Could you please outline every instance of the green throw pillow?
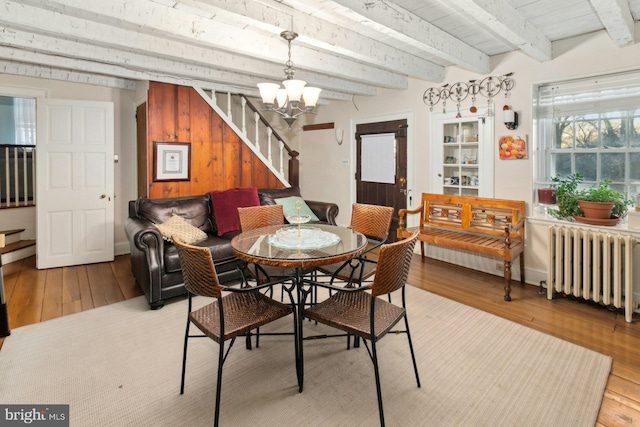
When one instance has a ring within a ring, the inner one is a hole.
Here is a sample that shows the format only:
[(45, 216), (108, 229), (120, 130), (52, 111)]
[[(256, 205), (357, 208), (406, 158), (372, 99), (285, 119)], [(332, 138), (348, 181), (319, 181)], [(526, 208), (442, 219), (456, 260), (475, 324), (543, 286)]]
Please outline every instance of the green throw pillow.
[(280, 198), (274, 199), (275, 203), (283, 206), (283, 210), (285, 218), (298, 215), (296, 204), (299, 200), (301, 202), (300, 215), (310, 215), (310, 221), (319, 221), (319, 219), (313, 212), (302, 198), (298, 196), (289, 196), (291, 197)]

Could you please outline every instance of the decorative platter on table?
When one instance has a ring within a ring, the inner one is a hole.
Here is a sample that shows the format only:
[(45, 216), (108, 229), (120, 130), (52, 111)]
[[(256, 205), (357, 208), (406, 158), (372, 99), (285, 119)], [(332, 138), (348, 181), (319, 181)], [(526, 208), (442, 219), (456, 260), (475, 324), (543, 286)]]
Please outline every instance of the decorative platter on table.
[(273, 235), (269, 236), (269, 243), (277, 247), (287, 249), (316, 249), (330, 246), (339, 242), (341, 238), (337, 235), (311, 226), (291, 226), (279, 230)]
[(293, 215), (291, 216), (287, 216), (286, 218), (289, 223), (294, 224), (303, 224), (309, 222), (311, 218), (309, 215)]

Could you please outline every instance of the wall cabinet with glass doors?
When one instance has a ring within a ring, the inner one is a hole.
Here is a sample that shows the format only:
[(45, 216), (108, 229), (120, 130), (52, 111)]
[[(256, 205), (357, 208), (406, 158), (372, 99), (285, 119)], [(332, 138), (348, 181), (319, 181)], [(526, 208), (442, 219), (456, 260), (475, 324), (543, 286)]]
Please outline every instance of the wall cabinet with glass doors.
[(493, 116), (485, 117), (478, 108), (477, 114), (456, 118), (456, 112), (450, 113), (431, 113), (431, 136), (430, 146), (432, 178), (430, 182), (432, 192), (442, 194), (488, 197), (493, 197)]

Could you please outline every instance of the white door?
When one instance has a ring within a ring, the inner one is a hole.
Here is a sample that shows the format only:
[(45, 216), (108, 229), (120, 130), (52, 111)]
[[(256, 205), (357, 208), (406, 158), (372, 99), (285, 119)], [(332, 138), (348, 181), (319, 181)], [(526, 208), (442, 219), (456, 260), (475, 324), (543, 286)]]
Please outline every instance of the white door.
[(38, 269), (110, 261), (114, 260), (114, 168), (113, 164), (114, 142), (114, 103), (37, 98), (37, 161), (36, 165), (37, 213), (37, 242), (36, 263)]

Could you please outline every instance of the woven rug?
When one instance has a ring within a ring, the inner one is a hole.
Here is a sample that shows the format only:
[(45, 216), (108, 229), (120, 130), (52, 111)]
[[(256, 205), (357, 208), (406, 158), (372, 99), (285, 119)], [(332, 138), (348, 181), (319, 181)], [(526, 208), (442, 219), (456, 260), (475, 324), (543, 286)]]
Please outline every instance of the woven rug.
[[(409, 317), (423, 387), (417, 389), (405, 334), (389, 335), (380, 340), (379, 353), (383, 397), (387, 426), (594, 426), (611, 366), (611, 358), (413, 287), (408, 287)], [(189, 350), (185, 395), (179, 395), (181, 355), (186, 314), (186, 300), (177, 300), (156, 311), (149, 310), (143, 297), (12, 330), (0, 352), (0, 404), (70, 404), (71, 426), (206, 426), (212, 424), (218, 344), (209, 339), (192, 340)], [(221, 413), (221, 425), (246, 426), (377, 426), (378, 416), (373, 368), (365, 348), (346, 350), (346, 338), (305, 341), (305, 387), (302, 394), (297, 391), (293, 342), (290, 336), (262, 337), (259, 349), (245, 350), (243, 339), (235, 344), (224, 366)], [(291, 316), (262, 329), (272, 331), (291, 331)], [(328, 330), (305, 321), (305, 335)]]

